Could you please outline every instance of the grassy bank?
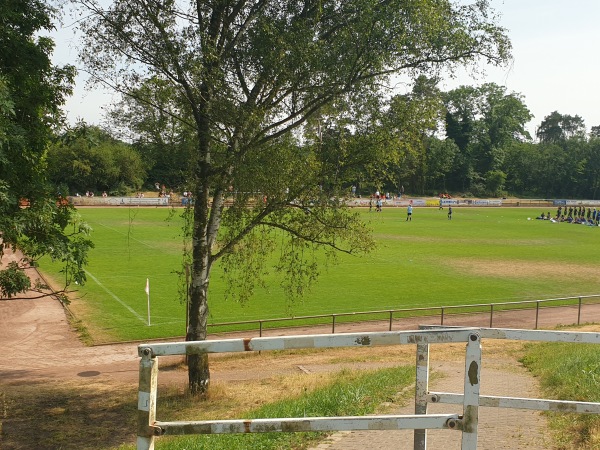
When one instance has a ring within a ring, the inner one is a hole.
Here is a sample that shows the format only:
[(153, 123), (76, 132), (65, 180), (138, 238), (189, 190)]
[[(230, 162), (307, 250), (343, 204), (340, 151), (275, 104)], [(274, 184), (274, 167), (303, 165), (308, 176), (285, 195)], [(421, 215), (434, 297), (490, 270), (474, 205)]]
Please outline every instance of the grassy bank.
[[(534, 375), (539, 378), (542, 395), (546, 398), (564, 400), (595, 402), (600, 402), (600, 346), (588, 344), (556, 343), (528, 344), (523, 362)], [(556, 448), (561, 449), (575, 449), (588, 450), (600, 448), (600, 416), (592, 414), (582, 414), (554, 413), (547, 413)]]

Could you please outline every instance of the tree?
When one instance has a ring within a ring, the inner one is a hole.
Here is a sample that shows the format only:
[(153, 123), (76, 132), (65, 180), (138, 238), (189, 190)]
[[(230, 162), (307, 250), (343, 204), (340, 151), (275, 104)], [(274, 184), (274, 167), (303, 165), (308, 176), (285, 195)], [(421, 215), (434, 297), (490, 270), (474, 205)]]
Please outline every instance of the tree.
[(430, 139), (436, 132), (444, 109), (439, 90), (437, 86), (438, 79), (420, 76), (415, 81), (410, 93), (403, 95), (398, 95), (391, 98), (389, 109), (382, 120), (382, 126), (390, 136), (389, 146), (398, 149), (399, 157), (396, 161), (396, 171), (399, 175), (396, 188), (402, 185), (402, 179), (413, 187), (413, 192), (425, 193), (429, 169), (428, 165), (431, 161), (428, 154), (428, 146)]
[(546, 175), (542, 169), (542, 154), (541, 156), (539, 145), (531, 142), (517, 142), (508, 147), (506, 157), (503, 166), (503, 171), (507, 174), (505, 186), (508, 191), (515, 194), (529, 196), (537, 196), (542, 195), (540, 188), (543, 179)]
[[(446, 94), (447, 112), (446, 116), (447, 136), (455, 141), (465, 156), (461, 159), (466, 165), (460, 168), (463, 185), (469, 186), (475, 178), (487, 183), (485, 174), (490, 174), (494, 179), (489, 182), (495, 184), (498, 180), (496, 176), (503, 164), (507, 150), (514, 142), (521, 142), (531, 139), (524, 125), (533, 117), (524, 103), (521, 95), (514, 93), (507, 93), (505, 88), (490, 82), (478, 87), (462, 86)], [(481, 191), (485, 190), (484, 185), (480, 183)]]
[(100, 192), (105, 191), (113, 195), (122, 195), (140, 189), (146, 177), (144, 166), (140, 155), (132, 146), (114, 138), (107, 132), (95, 126), (89, 126), (81, 121), (73, 128), (66, 131), (48, 148), (48, 172), (50, 180), (58, 187), (63, 195), (74, 195), (80, 192)]
[[(455, 67), (479, 58), (495, 64), (507, 60), (511, 46), (502, 29), (488, 19), (489, 7), (485, 1), (459, 7), (446, 0), (343, 0), (235, 0), (195, 1), (115, 0), (106, 10), (93, 0), (77, 0), (87, 10), (82, 25), (86, 37), (82, 55), (84, 63), (100, 80), (129, 95), (135, 95), (140, 83), (154, 76), (167, 83), (186, 104), (177, 117), (196, 140), (192, 180), (194, 196), (190, 319), (186, 340), (204, 340), (208, 315), (208, 293), (211, 268), (218, 259), (243, 263), (252, 270), (238, 273), (244, 282), (252, 283), (246, 274), (259, 274), (263, 268), (258, 251), (267, 251), (274, 238), (284, 246), (278, 267), (284, 271), (289, 293), (302, 292), (301, 286), (314, 278), (316, 265), (311, 250), (320, 247), (354, 253), (370, 249), (369, 235), (357, 216), (345, 208), (337, 185), (321, 186), (324, 166), (319, 163), (320, 141), (304, 142), (299, 138), (308, 120), (327, 106), (342, 100), (352, 103), (354, 93), (374, 92), (394, 74), (401, 72), (410, 75)], [(188, 355), (189, 385), (191, 392), (205, 392), (209, 382), (207, 355)], [(233, 206), (225, 209), (225, 199), (234, 192)]]
[(35, 0), (8, 0), (0, 5), (0, 105), (0, 257), (7, 246), (22, 249), (25, 259), (0, 272), (0, 292), (10, 297), (29, 288), (21, 271), (44, 255), (63, 262), (66, 285), (72, 280), (82, 283), (86, 280), (83, 267), (92, 244), (87, 237), (88, 228), (77, 216), (75, 210), (61, 199), (54, 188), (48, 184), (45, 172), (46, 147), (54, 126), (60, 122), (60, 106), (71, 90), (74, 74), (73, 66), (54, 67), (49, 59), (54, 45), (51, 40), (40, 35), (42, 31), (52, 29), (51, 19), (54, 13), (44, 2)]
[(459, 152), (459, 150), (455, 142), (450, 139), (441, 140), (432, 136), (427, 143), (427, 161), (428, 177), (432, 183), (431, 189), (441, 189), (444, 193), (446, 190), (446, 178), (453, 166), (454, 160)]
[(600, 187), (600, 136), (589, 139), (587, 147), (587, 158), (586, 162), (584, 182), (588, 189), (589, 198), (594, 199), (598, 198)]
[(486, 186), (487, 189), (490, 194), (496, 196), (500, 195), (506, 181), (506, 174), (500, 170), (493, 170), (495, 171), (490, 171), (485, 174)]
[(546, 116), (536, 131), (536, 135), (541, 143), (549, 144), (551, 143), (560, 144), (571, 138), (585, 138), (585, 123), (580, 116), (563, 115), (554, 110), (550, 115)]
[[(108, 114), (112, 125), (126, 141), (132, 142), (134, 147), (143, 158), (146, 166), (148, 184), (154, 188), (155, 182), (170, 187), (187, 189), (185, 185), (190, 176), (191, 170), (190, 161), (192, 161), (197, 142), (194, 136), (178, 118), (185, 109), (185, 115), (190, 115), (185, 99), (181, 98), (169, 83), (154, 77), (145, 81), (133, 95), (124, 97)], [(144, 98), (142, 102), (135, 99)]]
[(475, 88), (468, 86), (462, 86), (449, 92), (444, 94), (444, 100), (446, 107), (445, 122), (446, 138), (454, 141), (459, 150), (459, 152), (454, 160), (454, 167), (451, 174), (449, 182), (450, 189), (455, 190), (465, 190), (470, 188), (475, 161), (471, 156), (471, 144), (475, 127), (476, 117), (477, 112), (475, 107), (476, 93)]

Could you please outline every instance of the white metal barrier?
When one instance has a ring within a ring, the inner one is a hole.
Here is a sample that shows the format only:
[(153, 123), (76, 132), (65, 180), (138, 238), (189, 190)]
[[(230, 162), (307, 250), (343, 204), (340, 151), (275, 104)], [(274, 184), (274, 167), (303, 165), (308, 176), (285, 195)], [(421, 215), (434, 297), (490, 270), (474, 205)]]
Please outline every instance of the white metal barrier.
[[(600, 403), (562, 401), (506, 397), (480, 396), (481, 360), (481, 339), (499, 339), (600, 344), (600, 333), (478, 328), (459, 328), (425, 327), (429, 330), (311, 335), (169, 343), (143, 344), (138, 347), (138, 353), (141, 358), (139, 376), (137, 450), (153, 450), (156, 436), (172, 435), (277, 432), (334, 431), (349, 430), (389, 430), (414, 429), (414, 449), (425, 450), (427, 446), (427, 429), (442, 429), (462, 431), (462, 450), (477, 449), (477, 437), (479, 406), (600, 414)], [(400, 345), (417, 344), (415, 403), (415, 415), (392, 415), (349, 417), (315, 417), (177, 422), (156, 421), (158, 362), (160, 356), (191, 354), (280, 350), (316, 348), (365, 347)], [(429, 346), (436, 343), (466, 343), (464, 393), (430, 392), (428, 384), (429, 376)], [(463, 404), (463, 414), (427, 414), (427, 403)]]

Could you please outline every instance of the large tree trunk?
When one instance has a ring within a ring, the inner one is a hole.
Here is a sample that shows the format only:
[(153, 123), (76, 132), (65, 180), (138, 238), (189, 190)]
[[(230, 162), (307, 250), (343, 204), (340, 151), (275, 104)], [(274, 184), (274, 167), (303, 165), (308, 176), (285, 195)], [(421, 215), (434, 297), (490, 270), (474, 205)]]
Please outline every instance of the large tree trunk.
[[(194, 206), (193, 245), (193, 259), (191, 284), (189, 290), (190, 298), (189, 321), (186, 337), (186, 341), (205, 340), (207, 332), (208, 308), (208, 292), (211, 268), (211, 252), (220, 224), (220, 219), (224, 202), (222, 191), (216, 190), (212, 204), (209, 210), (208, 195), (208, 188), (206, 184), (198, 193)], [(208, 354), (188, 354), (188, 371), (189, 389), (192, 394), (204, 394), (208, 390), (210, 378), (208, 358)]]
[[(190, 288), (191, 293), (190, 298), (190, 312), (189, 323), (185, 341), (189, 341), (206, 340), (206, 335), (208, 312), (207, 293), (208, 289), (208, 277), (203, 277), (202, 275), (194, 274)], [(207, 392), (210, 380), (208, 357), (206, 353), (187, 354), (189, 390), (193, 394), (203, 394)]]
[[(206, 340), (208, 312), (208, 293), (211, 265), (211, 248), (216, 236), (216, 232), (211, 225), (211, 220), (216, 226), (216, 231), (220, 222), (214, 213), (212, 218), (209, 203), (210, 179), (211, 168), (210, 155), (210, 144), (211, 140), (208, 116), (208, 104), (211, 97), (207, 84), (201, 85), (202, 99), (197, 105), (194, 114), (196, 121), (198, 136), (198, 160), (194, 172), (194, 178), (196, 183), (193, 209), (192, 250), (192, 277), (189, 292), (190, 303), (189, 308), (189, 321), (186, 336), (186, 341)], [(193, 394), (205, 394), (209, 388), (210, 377), (208, 357), (207, 353), (187, 355), (189, 391)], [(215, 207), (214, 200), (211, 207)]]
[[(191, 284), (189, 288), (190, 305), (189, 314), (189, 322), (185, 341), (205, 340), (207, 332), (208, 308), (208, 293), (211, 265), (211, 247), (214, 237), (211, 233), (215, 233), (210, 224), (214, 221), (218, 222), (218, 211), (213, 211), (213, 217), (210, 216), (209, 211), (208, 193), (209, 189), (207, 184), (201, 185), (197, 191), (194, 206), (194, 217), (192, 243), (192, 250), (193, 256)], [(204, 394), (208, 390), (210, 378), (208, 358), (208, 354), (188, 354), (188, 371), (189, 389), (192, 394)], [(200, 172), (206, 174), (205, 165), (201, 163)], [(217, 205), (213, 202), (213, 209)]]

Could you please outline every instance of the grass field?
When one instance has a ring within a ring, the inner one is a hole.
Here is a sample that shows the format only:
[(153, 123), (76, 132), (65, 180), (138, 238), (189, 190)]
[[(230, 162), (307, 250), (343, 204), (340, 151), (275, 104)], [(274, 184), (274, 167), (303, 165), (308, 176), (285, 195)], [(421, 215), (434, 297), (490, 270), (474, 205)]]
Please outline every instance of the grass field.
[[(412, 222), (406, 222), (405, 208), (386, 209), (381, 213), (362, 212), (373, 227), (378, 249), (366, 257), (341, 256), (338, 265), (323, 268), (319, 281), (302, 301), (291, 305), (286, 303), (276, 278), (269, 279), (270, 290), (258, 290), (256, 296), (246, 306), (224, 300), (224, 287), (218, 263), (214, 269), (209, 292), (210, 323), (346, 312), (525, 300), (600, 294), (600, 280), (597, 274), (597, 256), (600, 228), (533, 220), (542, 210), (519, 208), (466, 208), (455, 208), (452, 222), (446, 219), (446, 211), (435, 208), (415, 208)], [(79, 288), (72, 308), (86, 325), (96, 342), (181, 336), (185, 333), (185, 309), (179, 298), (177, 270), (181, 268), (181, 210), (153, 208), (80, 208), (80, 214), (91, 224), (96, 248), (91, 252), (86, 285)], [(41, 264), (45, 275), (61, 280), (56, 267), (46, 261)], [(151, 326), (147, 322), (146, 277), (150, 280)]]
[[(591, 344), (551, 343), (527, 344), (527, 352), (522, 361), (539, 381), (544, 398), (578, 401), (595, 402), (600, 402), (600, 380), (598, 376), (600, 369), (600, 349), (598, 345)], [(546, 416), (555, 443), (554, 448), (576, 448), (582, 450), (600, 449), (600, 417), (596, 414), (567, 414), (560, 412), (547, 412)], [(582, 331), (598, 331), (597, 326)]]

